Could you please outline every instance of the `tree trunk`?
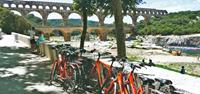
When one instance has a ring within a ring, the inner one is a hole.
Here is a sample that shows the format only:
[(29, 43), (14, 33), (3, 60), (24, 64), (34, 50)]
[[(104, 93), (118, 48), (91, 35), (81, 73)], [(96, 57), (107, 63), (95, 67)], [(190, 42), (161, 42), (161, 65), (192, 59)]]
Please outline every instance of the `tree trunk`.
[(122, 6), (122, 1), (120, 0), (112, 0), (112, 6), (114, 14), (115, 22), (115, 28), (117, 43), (117, 53), (119, 58), (123, 58), (126, 57), (126, 53), (125, 42), (125, 34), (123, 30), (123, 21)]
[(84, 44), (86, 36), (87, 30), (87, 12), (85, 8), (83, 8), (83, 30), (81, 36), (80, 49), (83, 49), (84, 48)]

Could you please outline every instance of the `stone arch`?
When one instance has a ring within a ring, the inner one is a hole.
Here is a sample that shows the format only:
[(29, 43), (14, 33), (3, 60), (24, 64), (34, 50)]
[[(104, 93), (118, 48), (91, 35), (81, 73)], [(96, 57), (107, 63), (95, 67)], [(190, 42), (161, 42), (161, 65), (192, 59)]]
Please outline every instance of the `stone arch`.
[(69, 10), (67, 11), (71, 10), (70, 7), (66, 7), (66, 10)]
[(159, 13), (160, 12), (156, 11), (156, 14), (159, 15)]
[(30, 5), (25, 5), (25, 9), (26, 8), (30, 9), (31, 8)]
[(40, 5), (39, 4), (38, 9), (44, 9), (44, 7)]
[[(129, 29), (130, 33), (131, 31), (134, 32), (134, 31), (132, 31), (133, 30), (134, 30), (134, 26), (136, 23), (132, 17), (128, 15), (125, 15), (123, 18), (124, 27), (124, 31), (125, 29)], [(124, 34), (127, 35), (127, 33)]]
[(105, 17), (104, 23), (111, 24), (115, 23), (114, 22), (114, 17), (110, 15), (109, 15)]
[[(82, 29), (74, 29), (70, 32), (72, 36), (78, 35), (79, 32), (81, 35)], [(74, 33), (74, 32), (76, 32)], [(76, 33), (76, 34), (75, 34)]]
[(31, 9), (38, 9), (38, 6), (36, 5), (31, 5)]
[(19, 5), (16, 7), (20, 8), (24, 8), (25, 7), (21, 4), (17, 4)]
[(146, 20), (144, 19), (146, 18), (142, 15), (140, 15), (136, 18), (137, 20), (136, 21), (138, 22)]
[(97, 27), (99, 26), (98, 21), (99, 23), (99, 19), (98, 16), (94, 14), (94, 15), (88, 17), (89, 22), (90, 21), (94, 21), (98, 23), (88, 23), (88, 26), (92, 26)]
[(148, 13), (151, 15), (153, 15), (153, 11), (150, 10)]
[[(63, 17), (60, 13), (56, 12), (52, 12), (48, 14), (47, 19), (48, 20), (58, 19), (57, 20), (59, 19), (60, 20), (60, 24), (57, 25), (59, 26), (63, 26), (64, 24)], [(52, 26), (54, 25), (49, 23), (47, 23)], [(55, 19), (55, 17), (56, 17), (56, 18)]]
[(40, 12), (38, 11), (31, 11), (27, 13), (26, 16), (30, 15), (28, 14), (33, 14), (33, 15), (42, 19), (43, 19), (43, 18)]
[(140, 12), (137, 10), (134, 12), (137, 14)]
[(53, 41), (64, 41), (64, 32), (62, 30), (58, 29), (53, 29), (50, 34), (50, 40)]
[[(73, 12), (68, 15), (68, 20), (67, 24), (71, 26), (78, 27), (82, 26), (82, 19), (81, 15), (75, 12)], [(80, 21), (76, 23), (77, 24), (70, 23), (73, 21)]]
[(143, 15), (145, 23), (148, 23), (151, 17), (152, 16), (144, 15)]
[(144, 10), (143, 14), (144, 12), (144, 14), (148, 14), (146, 10)]
[(129, 24), (133, 24), (133, 22), (131, 16), (127, 15), (126, 14), (123, 18), (123, 23)]
[(52, 36), (63, 36), (63, 31), (62, 31), (58, 29), (53, 29), (51, 33), (49, 34)]
[(59, 9), (55, 6), (52, 6), (53, 11), (54, 10), (58, 10)]
[(99, 35), (100, 35), (98, 31), (98, 28), (93, 28), (95, 29), (91, 29), (88, 31), (90, 38), (90, 39), (95, 40), (96, 40)]
[(15, 4), (11, 4), (11, 6), (10, 4), (11, 8), (16, 8), (18, 6)]
[(70, 32), (71, 36), (71, 40), (75, 40), (75, 41), (79, 39), (80, 39), (81, 34), (82, 30), (80, 29), (74, 29), (74, 30)]
[(10, 7), (10, 5), (6, 3), (5, 4), (4, 2), (3, 7), (8, 8), (6, 7)]
[(17, 15), (22, 16), (22, 13), (16, 10), (9, 10), (12, 12)]
[(108, 30), (104, 28), (100, 28), (96, 29), (96, 32), (98, 32), (99, 39), (102, 41), (106, 41), (107, 40)]
[(60, 5), (59, 10), (64, 10), (64, 8), (65, 7), (61, 6)]
[(45, 8), (43, 8), (49, 10), (50, 8), (50, 6), (45, 6)]
[(82, 28), (77, 28), (73, 29), (69, 32), (71, 33), (75, 31), (77, 31), (82, 32)]

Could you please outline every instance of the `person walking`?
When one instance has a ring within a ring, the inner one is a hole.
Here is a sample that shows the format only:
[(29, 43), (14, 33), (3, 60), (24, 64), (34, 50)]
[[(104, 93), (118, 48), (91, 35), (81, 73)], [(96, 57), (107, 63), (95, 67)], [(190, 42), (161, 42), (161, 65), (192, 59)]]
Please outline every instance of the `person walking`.
[(44, 33), (42, 32), (38, 33), (40, 34), (38, 39), (37, 39), (36, 43), (38, 50), (37, 52), (39, 52), (37, 53), (43, 56), (44, 56), (44, 48), (43, 50), (44, 46), (44, 42), (45, 40)]
[(0, 41), (2, 38), (2, 28), (0, 28)]
[(31, 48), (31, 52), (34, 52), (32, 53), (36, 52), (36, 47), (35, 34), (35, 27), (32, 27), (32, 29), (28, 31), (28, 32), (30, 36), (30, 40)]

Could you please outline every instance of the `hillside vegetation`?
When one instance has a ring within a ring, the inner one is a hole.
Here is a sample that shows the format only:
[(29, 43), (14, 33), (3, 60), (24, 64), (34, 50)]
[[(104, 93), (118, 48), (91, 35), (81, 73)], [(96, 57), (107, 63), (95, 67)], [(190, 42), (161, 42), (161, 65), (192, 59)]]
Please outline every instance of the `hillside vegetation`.
[(0, 7), (0, 28), (2, 28), (2, 31), (7, 34), (11, 34), (11, 32), (15, 32), (23, 34), (25, 33), (25, 31), (29, 30), (31, 28), (31, 24), (26, 21), (28, 20), (24, 19), (24, 17), (16, 15), (12, 12), (4, 8)]
[(179, 35), (183, 35), (187, 34), (200, 33), (200, 11), (184, 11), (186, 12), (171, 13), (167, 15), (160, 18), (151, 18), (150, 22), (145, 25), (144, 22), (145, 21), (142, 21), (138, 23), (136, 29), (137, 27), (137, 32), (141, 35), (159, 35), (157, 34), (166, 35), (172, 35), (170, 34)]

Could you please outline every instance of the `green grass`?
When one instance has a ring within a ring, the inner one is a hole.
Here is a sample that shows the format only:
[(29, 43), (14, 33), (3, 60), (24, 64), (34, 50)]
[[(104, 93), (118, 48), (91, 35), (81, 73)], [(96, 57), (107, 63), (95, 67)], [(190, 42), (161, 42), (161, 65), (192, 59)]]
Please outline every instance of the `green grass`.
[(129, 61), (138, 61), (142, 59), (141, 57), (134, 55), (129, 55), (127, 56)]
[(170, 63), (166, 64), (167, 63), (163, 64), (156, 64), (156, 67), (158, 67), (173, 71), (178, 72), (180, 72), (181, 68), (181, 66), (184, 66), (186, 70), (186, 74), (193, 76), (200, 77), (200, 64), (198, 63)]
[(135, 47), (141, 44), (141, 41), (139, 40), (134, 40), (132, 44), (132, 47)]

